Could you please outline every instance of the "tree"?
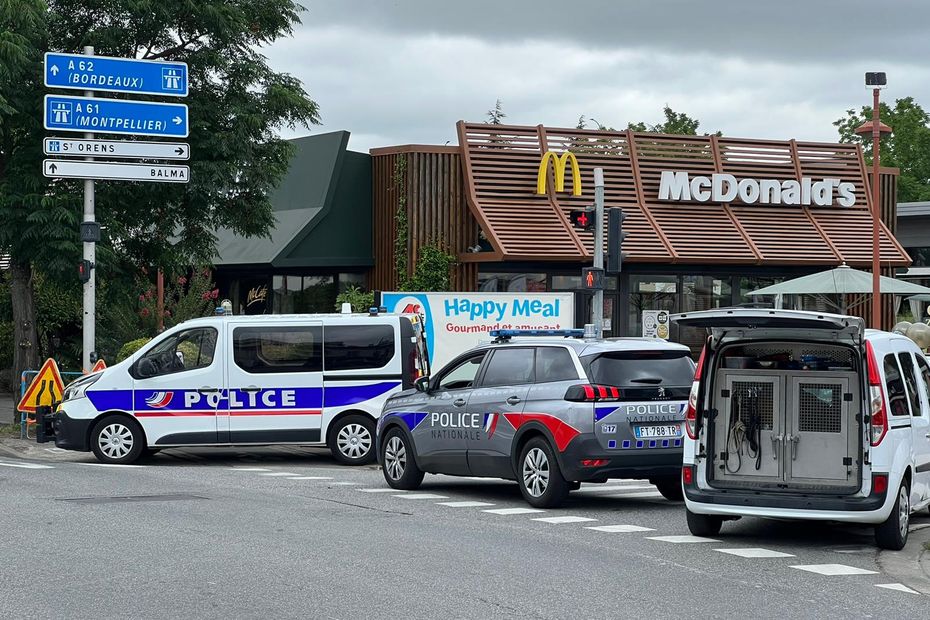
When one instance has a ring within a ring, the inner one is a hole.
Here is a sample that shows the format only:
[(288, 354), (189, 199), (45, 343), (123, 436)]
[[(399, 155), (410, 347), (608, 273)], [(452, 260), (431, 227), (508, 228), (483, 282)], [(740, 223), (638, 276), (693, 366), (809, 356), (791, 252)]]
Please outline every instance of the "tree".
[[(46, 50), (75, 52), (90, 44), (99, 55), (185, 61), (189, 68), (190, 96), (185, 99), (190, 114), (191, 176), (190, 184), (126, 183), (97, 183), (96, 217), (106, 229), (106, 237), (98, 247), (96, 276), (99, 283), (127, 266), (176, 269), (183, 265), (209, 263), (215, 255), (213, 231), (223, 226), (243, 235), (265, 235), (274, 219), (268, 195), (287, 171), (293, 147), (277, 135), (277, 129), (319, 123), (318, 108), (295, 77), (272, 71), (259, 48), (291, 33), (302, 8), (291, 0), (252, 0), (243, 3), (224, 0), (109, 0), (49, 0), (47, 6), (40, 0), (0, 1), (0, 119), (0, 222), (0, 250), (11, 255), (16, 341), (35, 339), (20, 326), (36, 323), (31, 280), (34, 267), (52, 277), (73, 277), (80, 251), (76, 230), (81, 217), (81, 182), (45, 179), (41, 173), (42, 55)], [(15, 364), (18, 370), (37, 361), (20, 355)]]
[[(896, 167), (900, 169), (897, 187), (897, 200), (901, 202), (922, 201), (930, 200), (930, 116), (911, 96), (896, 100), (893, 108), (882, 102), (878, 113), (881, 121), (893, 129), (892, 135), (882, 137), (880, 141), (880, 163), (884, 166)], [(854, 130), (864, 122), (871, 122), (872, 106), (863, 106), (859, 112), (852, 109), (846, 111), (846, 115), (833, 123), (837, 127), (841, 142), (862, 145), (866, 162), (872, 164), (872, 138), (870, 133), (864, 136), (856, 134)]]
[(490, 110), (486, 113), (488, 121), (488, 124), (497, 125), (503, 124), (503, 119), (507, 116), (502, 109), (502, 103), (500, 99), (497, 99), (494, 108)]
[[(667, 105), (663, 109), (663, 113), (665, 117), (665, 122), (653, 125), (650, 125), (643, 122), (629, 123), (628, 128), (637, 132), (648, 132), (681, 135), (698, 135), (697, 131), (700, 124), (698, 120), (691, 117), (684, 113), (677, 113)], [(715, 135), (720, 136), (721, 132), (717, 131)]]

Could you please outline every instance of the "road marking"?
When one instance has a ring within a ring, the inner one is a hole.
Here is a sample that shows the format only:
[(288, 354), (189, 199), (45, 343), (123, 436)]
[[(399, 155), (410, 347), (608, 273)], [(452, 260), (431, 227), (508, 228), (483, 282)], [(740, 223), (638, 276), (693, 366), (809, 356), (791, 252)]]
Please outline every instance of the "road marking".
[(485, 510), (481, 512), (499, 515), (517, 515), (537, 513), (545, 512), (545, 510), (529, 508), (503, 508), (499, 509), (495, 509)]
[(597, 521), (597, 519), (578, 516), (556, 516), (554, 517), (533, 518), (532, 520), (546, 523), (555, 524), (576, 523)]
[(572, 493), (590, 494), (599, 493), (617, 493), (625, 491), (646, 490), (651, 490), (655, 491), (655, 487), (652, 485), (629, 485), (625, 486), (610, 486), (588, 487), (584, 487)]
[(50, 469), (54, 468), (53, 466), (37, 464), (29, 463), (18, 463), (0, 462), (0, 466), (4, 466), (9, 467), (27, 469)]
[(890, 583), (886, 584), (875, 584), (876, 587), (897, 591), (913, 594), (920, 594), (920, 593), (900, 583)]
[(795, 555), (761, 548), (739, 548), (735, 549), (714, 549), (716, 551), (745, 558), (773, 558), (796, 557)]
[(81, 463), (85, 465), (100, 467), (119, 468), (143, 468), (147, 467), (146, 465), (124, 464), (93, 463)]
[(277, 477), (292, 477), (301, 475), (296, 473), (290, 472), (274, 472), (268, 473), (261, 474), (262, 476)]
[(265, 472), (272, 471), (266, 468), (252, 467), (233, 467), (229, 469), (234, 471), (253, 472)]
[(877, 571), (870, 570), (839, 564), (822, 564), (818, 565), (794, 565), (790, 567), (792, 568), (827, 576), (860, 575), (871, 574), (877, 574)]
[(313, 476), (298, 476), (294, 477), (287, 478), (290, 480), (333, 480), (333, 477)]
[(62, 453), (66, 452), (66, 450), (59, 448), (55, 447), (53, 448), (45, 448), (46, 451), (57, 454), (58, 453)]
[(441, 495), (437, 494), (425, 493), (410, 493), (406, 494), (397, 494), (392, 496), (407, 499), (421, 500), (432, 499), (448, 499), (448, 496)]
[(633, 525), (609, 525), (605, 526), (586, 526), (586, 529), (611, 533), (630, 533), (637, 532), (656, 531), (652, 528), (650, 528)]
[(366, 488), (357, 490), (361, 492), (372, 493), (398, 493), (398, 492), (402, 493), (405, 491), (391, 488)]
[(454, 501), (450, 502), (438, 502), (437, 505), (452, 507), (458, 507), (462, 508), (469, 507), (481, 507), (492, 506), (495, 504), (491, 503), (478, 501)]
[(607, 495), (607, 497), (614, 498), (628, 498), (641, 499), (660, 498), (664, 497), (657, 491), (652, 492), (639, 492), (619, 494), (613, 494)]
[(646, 539), (677, 544), (695, 543), (722, 542), (716, 539), (687, 535), (675, 535), (673, 536), (668, 536), (648, 537)]
[(331, 483), (331, 485), (336, 486), (354, 486), (360, 483), (345, 481), (337, 481), (339, 482), (335, 482)]

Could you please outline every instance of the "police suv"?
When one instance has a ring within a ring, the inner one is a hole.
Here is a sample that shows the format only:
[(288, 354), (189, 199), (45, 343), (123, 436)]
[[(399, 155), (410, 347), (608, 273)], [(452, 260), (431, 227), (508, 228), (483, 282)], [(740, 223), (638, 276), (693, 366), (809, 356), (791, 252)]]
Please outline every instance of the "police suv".
[(167, 447), (288, 444), (329, 446), (337, 460), (348, 465), (372, 462), (375, 422), (387, 397), (413, 385), (416, 378), (429, 367), (418, 316), (374, 314), (370, 315), (316, 315), (219, 316), (187, 321), (167, 331), (125, 361), (71, 383), (64, 392), (61, 405), (48, 423), (60, 448), (93, 452), (104, 463), (132, 463), (142, 455)]
[(667, 499), (681, 500), (682, 422), (695, 367), (687, 347), (659, 340), (638, 338), (605, 340), (581, 339), (581, 330), (503, 330), (491, 333), (497, 340), (477, 347), (457, 357), (434, 376), (417, 379), (414, 389), (401, 392), (388, 399), (378, 423), (378, 454), (386, 482), (395, 489), (415, 489), (421, 484), (425, 472), (516, 479), (527, 502), (536, 507), (557, 506), (581, 481), (604, 482), (611, 478), (649, 479)]

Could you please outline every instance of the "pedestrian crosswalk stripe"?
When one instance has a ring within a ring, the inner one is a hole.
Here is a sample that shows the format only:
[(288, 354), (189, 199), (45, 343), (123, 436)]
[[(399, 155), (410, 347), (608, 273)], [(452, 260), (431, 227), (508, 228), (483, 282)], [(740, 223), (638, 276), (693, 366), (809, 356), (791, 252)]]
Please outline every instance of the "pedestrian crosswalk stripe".
[(583, 486), (573, 493), (589, 494), (616, 493), (625, 491), (656, 490), (655, 486), (651, 485), (636, 484), (636, 485), (615, 486), (617, 485), (605, 486), (594, 485), (592, 486)]
[(762, 548), (748, 548), (726, 549), (722, 548), (714, 550), (716, 551), (745, 558), (775, 558), (796, 557), (795, 555)]
[(633, 525), (616, 524), (618, 525), (594, 526), (586, 526), (586, 529), (611, 533), (630, 533), (637, 532), (656, 531), (652, 528), (644, 527)]
[(233, 471), (254, 472), (266, 472), (272, 471), (266, 468), (252, 467), (233, 467), (231, 468)]
[(529, 508), (503, 508), (499, 509), (493, 509), (485, 510), (482, 512), (499, 515), (516, 515), (538, 513), (545, 512), (545, 510)]
[(25, 469), (50, 469), (54, 468), (53, 466), (30, 463), (20, 463), (0, 462), (0, 466)]
[(452, 507), (459, 507), (463, 508), (468, 507), (482, 507), (493, 506), (493, 503), (477, 501), (453, 501), (451, 502), (438, 502), (437, 505)]
[(597, 521), (597, 519), (587, 517), (575, 516), (556, 516), (552, 517), (533, 518), (532, 520), (546, 523), (555, 524), (576, 523)]
[(290, 472), (272, 472), (270, 473), (265, 473), (261, 474), (262, 476), (275, 477), (291, 477), (298, 476), (301, 474)]
[(82, 463), (86, 465), (98, 467), (121, 468), (143, 468), (148, 466), (143, 465), (129, 464), (122, 464), (100, 463)]
[(423, 493), (410, 493), (408, 494), (399, 494), (392, 496), (407, 499), (420, 500), (433, 499), (448, 499), (448, 496), (441, 495), (437, 494)]
[(617, 498), (647, 499), (650, 498), (659, 498), (663, 497), (659, 491), (643, 491), (642, 492), (624, 493), (616, 493), (608, 495), (606, 497)]
[(296, 476), (288, 478), (290, 480), (333, 480), (333, 477), (317, 476)]
[(366, 488), (362, 489), (358, 489), (358, 491), (368, 493), (396, 493), (404, 491), (391, 488)]
[(672, 543), (676, 544), (693, 543), (722, 542), (718, 540), (709, 538), (688, 535), (675, 535), (671, 536), (646, 537), (649, 540)]
[(359, 484), (355, 482), (345, 481), (339, 481), (331, 483), (331, 485), (338, 486), (353, 486)]
[(875, 584), (876, 587), (897, 591), (913, 594), (920, 594), (920, 593), (900, 583), (890, 583), (886, 584)]
[(828, 576), (864, 575), (869, 574), (877, 574), (877, 571), (874, 571), (846, 565), (838, 564), (822, 564), (818, 565), (793, 565), (792, 568), (823, 575)]

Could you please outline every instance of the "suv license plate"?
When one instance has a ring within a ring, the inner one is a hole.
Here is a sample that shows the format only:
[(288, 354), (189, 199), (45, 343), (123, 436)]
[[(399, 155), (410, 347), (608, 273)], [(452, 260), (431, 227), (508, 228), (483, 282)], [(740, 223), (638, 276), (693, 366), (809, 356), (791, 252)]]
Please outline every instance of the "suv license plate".
[(634, 433), (637, 438), (653, 438), (676, 437), (681, 437), (681, 424), (674, 425), (661, 425), (639, 426), (634, 426)]

